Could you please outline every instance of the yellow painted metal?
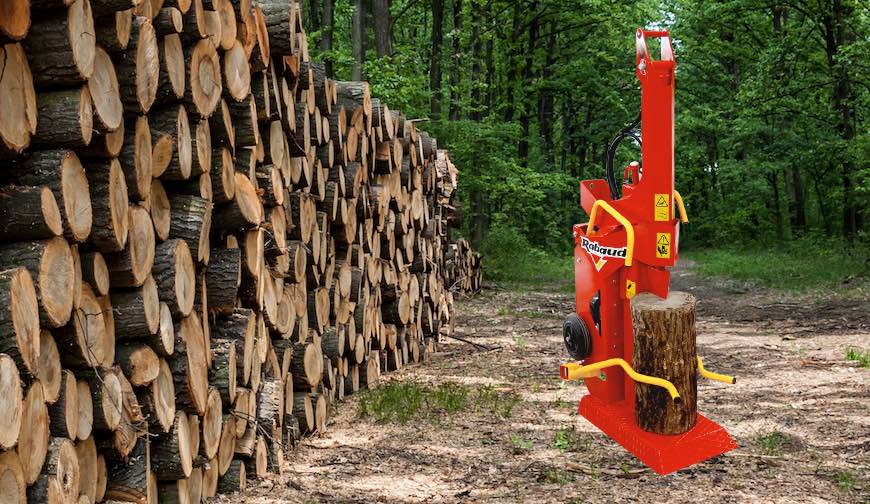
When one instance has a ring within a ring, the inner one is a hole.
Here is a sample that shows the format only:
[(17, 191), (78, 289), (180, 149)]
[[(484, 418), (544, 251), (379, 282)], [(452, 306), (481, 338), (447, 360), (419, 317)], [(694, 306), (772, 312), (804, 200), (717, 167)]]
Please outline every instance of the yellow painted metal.
[(595, 223), (599, 208), (601, 208), (613, 217), (625, 228), (627, 236), (627, 249), (625, 261), (625, 266), (631, 266), (633, 257), (634, 245), (635, 238), (633, 226), (625, 217), (604, 200), (596, 200), (593, 204), (590, 214), (590, 218), (587, 226), (588, 232), (588, 237), (593, 235), (595, 227)]
[(630, 280), (626, 280), (626, 298), (628, 299), (632, 299), (636, 294), (636, 283)]
[(680, 396), (675, 387), (672, 383), (664, 379), (641, 374), (636, 372), (632, 368), (624, 359), (618, 358), (613, 358), (586, 365), (582, 365), (578, 363), (566, 363), (562, 365), (567, 372), (562, 374), (563, 380), (576, 380), (594, 377), (602, 369), (618, 365), (636, 382), (662, 387), (667, 390), (674, 401), (680, 400)]
[(708, 379), (719, 381), (725, 383), (732, 384), (736, 383), (736, 378), (732, 376), (728, 375), (721, 374), (709, 371), (704, 368), (702, 359), (698, 356), (697, 358), (698, 368), (700, 375)]
[(687, 223), (688, 221), (687, 215), (684, 204), (683, 200), (680, 194), (677, 190), (674, 190), (674, 198), (677, 205), (676, 205), (680, 215), (680, 219), (682, 223)]

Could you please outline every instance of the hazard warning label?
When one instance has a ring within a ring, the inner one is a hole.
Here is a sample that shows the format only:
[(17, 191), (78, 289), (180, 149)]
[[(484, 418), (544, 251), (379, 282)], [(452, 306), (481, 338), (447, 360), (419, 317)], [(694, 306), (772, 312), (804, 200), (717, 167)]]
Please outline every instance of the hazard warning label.
[(658, 193), (654, 195), (654, 217), (655, 221), (666, 221), (670, 220), (670, 196), (667, 194)]
[(671, 233), (657, 233), (656, 250), (656, 257), (660, 259), (669, 259), (671, 256)]

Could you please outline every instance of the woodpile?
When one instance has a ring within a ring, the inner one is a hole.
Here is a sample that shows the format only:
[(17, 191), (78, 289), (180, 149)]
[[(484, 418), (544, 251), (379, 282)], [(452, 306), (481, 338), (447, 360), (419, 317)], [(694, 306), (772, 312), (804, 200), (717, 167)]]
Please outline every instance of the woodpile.
[(425, 360), (441, 334), (450, 330), (454, 291), (480, 288), (480, 257), (463, 241), (451, 244), (449, 228), (459, 219), (453, 203), (458, 175), (446, 152), (404, 115), (371, 96), (368, 83), (334, 81), (309, 57), (300, 6), (287, 0), (4, 0), (0, 13), (0, 337), (0, 463), (2, 502), (188, 502), (245, 488), (246, 479), (283, 471), (285, 456), (303, 435), (325, 429), (333, 402), (379, 382), (380, 373)]

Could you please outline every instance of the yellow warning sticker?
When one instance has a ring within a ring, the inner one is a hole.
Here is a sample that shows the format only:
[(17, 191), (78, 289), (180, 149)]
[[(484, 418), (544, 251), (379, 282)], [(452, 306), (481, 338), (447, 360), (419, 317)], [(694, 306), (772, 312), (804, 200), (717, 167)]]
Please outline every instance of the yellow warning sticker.
[(655, 221), (669, 221), (671, 213), (670, 210), (670, 198), (668, 194), (658, 193), (654, 195), (654, 215)]
[(671, 256), (671, 233), (657, 233), (656, 250), (656, 257), (662, 259), (669, 259)]

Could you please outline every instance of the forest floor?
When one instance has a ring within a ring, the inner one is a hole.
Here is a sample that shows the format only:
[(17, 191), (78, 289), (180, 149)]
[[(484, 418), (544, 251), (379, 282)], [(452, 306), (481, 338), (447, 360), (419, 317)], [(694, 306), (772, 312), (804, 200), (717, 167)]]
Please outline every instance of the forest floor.
[[(698, 349), (710, 369), (739, 376), (736, 386), (699, 380), (699, 411), (727, 428), (740, 448), (666, 477), (657, 476), (576, 413), (577, 401), (586, 388), (579, 384), (563, 384), (558, 378), (558, 362), (565, 357), (561, 341), (561, 322), (574, 303), (570, 284), (523, 290), (487, 289), (475, 298), (458, 301), (456, 335), (477, 344), (448, 340), (426, 366), (408, 367), (385, 376), (383, 387), (412, 387), (426, 397), (409, 419), (378, 422), (360, 414), (360, 395), (339, 404), (326, 432), (307, 439), (292, 453), (284, 476), (256, 484), (245, 495), (220, 497), (219, 502), (268, 504), (282, 502), (532, 502), (537, 503), (561, 502), (870, 502), (870, 368), (846, 357), (847, 349), (870, 347), (870, 302), (839, 299), (832, 295), (794, 296), (730, 282), (699, 278), (686, 266), (674, 273), (672, 288), (692, 292), (698, 297)], [(462, 401), (438, 400), (462, 390)], [(373, 402), (362, 395), (370, 415)]]

